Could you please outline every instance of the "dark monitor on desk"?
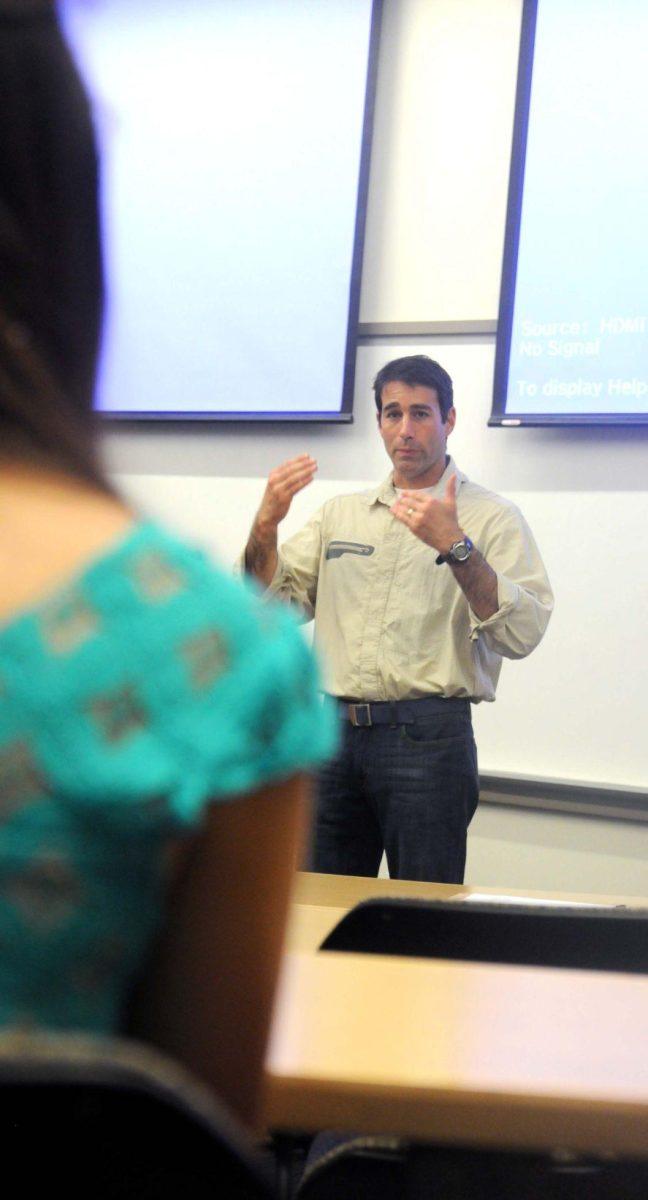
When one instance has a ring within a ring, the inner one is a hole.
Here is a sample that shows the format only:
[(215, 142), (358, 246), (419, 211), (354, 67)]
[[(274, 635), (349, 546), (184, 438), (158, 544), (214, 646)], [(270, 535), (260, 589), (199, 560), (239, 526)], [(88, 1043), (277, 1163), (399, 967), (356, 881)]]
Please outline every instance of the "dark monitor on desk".
[(440, 901), (387, 898), (365, 900), (348, 912), (322, 943), (320, 950), (330, 950), (534, 966), (642, 973), (648, 972), (648, 909), (629, 909), (622, 907), (564, 907), (463, 900)]

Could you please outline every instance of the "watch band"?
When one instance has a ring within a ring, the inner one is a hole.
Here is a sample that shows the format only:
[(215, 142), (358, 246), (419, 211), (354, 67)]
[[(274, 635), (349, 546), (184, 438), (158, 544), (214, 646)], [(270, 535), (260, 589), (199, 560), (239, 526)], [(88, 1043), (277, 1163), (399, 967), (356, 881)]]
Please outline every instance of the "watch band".
[[(465, 537), (453, 543), (447, 554), (439, 554), (436, 559), (436, 564), (440, 565), (450, 561), (455, 565), (461, 565), (469, 560), (475, 545), (470, 538)], [(454, 553), (461, 547), (461, 556)]]

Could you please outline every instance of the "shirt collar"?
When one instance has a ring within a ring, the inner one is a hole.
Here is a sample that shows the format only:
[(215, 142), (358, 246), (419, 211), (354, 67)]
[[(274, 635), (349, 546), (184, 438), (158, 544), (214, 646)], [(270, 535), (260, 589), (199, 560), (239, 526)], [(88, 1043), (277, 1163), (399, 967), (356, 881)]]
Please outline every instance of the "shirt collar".
[[(393, 471), (377, 488), (368, 492), (367, 497), (370, 505), (381, 503), (389, 507), (395, 502), (397, 495), (393, 482)], [(457, 494), (463, 482), (467, 482), (467, 477), (456, 465), (453, 458), (449, 456), (446, 467), (436, 486), (436, 490), (441, 497), (444, 493), (448, 480), (454, 472), (457, 477)]]

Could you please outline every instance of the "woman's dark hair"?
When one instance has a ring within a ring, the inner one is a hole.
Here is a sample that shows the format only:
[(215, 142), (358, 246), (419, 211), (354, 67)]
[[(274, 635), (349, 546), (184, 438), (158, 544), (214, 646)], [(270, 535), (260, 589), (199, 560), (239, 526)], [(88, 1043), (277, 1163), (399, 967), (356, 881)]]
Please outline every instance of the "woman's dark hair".
[(453, 384), (450, 375), (439, 363), (424, 355), (410, 355), (389, 362), (378, 372), (373, 385), (376, 405), (379, 415), (382, 410), (382, 391), (385, 385), (391, 382), (399, 382), (411, 386), (421, 386), (436, 390), (441, 416), (444, 423), (453, 404)]
[(110, 491), (96, 457), (92, 406), (103, 305), (103, 288), (98, 206), (98, 167), (88, 100), (59, 28), (53, 4), (42, 0), (0, 0), (0, 311), (0, 453), (46, 462)]

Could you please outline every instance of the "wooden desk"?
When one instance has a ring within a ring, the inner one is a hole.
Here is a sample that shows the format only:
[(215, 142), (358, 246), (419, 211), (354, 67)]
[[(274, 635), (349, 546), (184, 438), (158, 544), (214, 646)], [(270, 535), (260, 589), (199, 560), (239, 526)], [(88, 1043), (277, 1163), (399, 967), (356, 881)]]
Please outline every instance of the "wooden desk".
[(424, 898), (446, 898), (463, 894), (466, 889), (453, 885), (417, 883), (385, 879), (367, 878), (299, 872), (296, 879), (286, 941), (287, 950), (294, 952), (315, 952), (326, 936), (351, 907), (362, 900), (375, 896), (392, 896)]
[(462, 893), (467, 889), (459, 885), (450, 885), (381, 878), (374, 878), (306, 872), (297, 872), (294, 893), (294, 901), (301, 904), (330, 905), (347, 909), (362, 900), (375, 896), (447, 898)]
[(520, 890), (475, 886), (453, 885), (412, 881), (321, 874), (308, 872), (297, 872), (293, 899), (295, 903), (322, 906), (329, 905), (346, 909), (366, 898), (391, 896), (400, 897), (441, 899), (460, 898), (477, 894), (481, 896), (507, 896), (512, 899), (526, 897), (541, 900), (546, 899), (577, 903), (618, 904), (634, 907), (648, 907), (648, 898), (582, 893), (545, 892), (528, 889)]
[(266, 1120), (274, 1128), (315, 1130), (325, 1128), (389, 1133), (447, 1142), (508, 1147), (553, 1148), (648, 1155), (648, 977), (330, 953), (286, 955), (269, 1055)]
[(345, 915), (349, 908), (329, 905), (315, 905), (294, 903), (291, 909), (286, 936), (286, 946), (290, 952), (315, 953), (327, 935)]
[(635, 898), (571, 893), (542, 893), (531, 891), (518, 891), (382, 879), (376, 879), (300, 872), (297, 876), (286, 940), (287, 949), (292, 952), (315, 952), (326, 936), (351, 907), (368, 898), (393, 896), (403, 898), (462, 900), (471, 895), (489, 896), (526, 897), (574, 902), (617, 905), (621, 904), (633, 907), (648, 906), (648, 900)]
[(582, 894), (552, 894), (303, 873), (297, 876), (284, 969), (268, 1063), (267, 1121), (275, 1127), (315, 1130), (325, 1127), (388, 1133), (468, 1144), (648, 1154), (648, 977), (344, 954), (315, 955), (319, 943), (353, 904), (373, 896), (465, 899), (472, 894), (646, 906), (646, 899)]

